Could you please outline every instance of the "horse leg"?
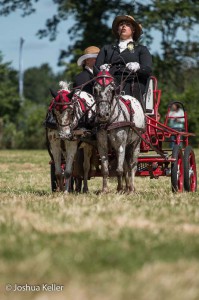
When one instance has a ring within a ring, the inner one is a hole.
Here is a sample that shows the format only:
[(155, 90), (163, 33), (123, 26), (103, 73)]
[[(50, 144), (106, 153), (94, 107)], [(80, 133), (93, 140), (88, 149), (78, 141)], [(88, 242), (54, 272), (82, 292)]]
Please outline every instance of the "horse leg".
[(73, 191), (72, 184), (72, 178), (71, 177), (67, 179), (65, 179), (65, 192), (72, 192)]
[(123, 182), (124, 164), (126, 150), (126, 146), (128, 134), (128, 132), (126, 129), (122, 130), (121, 129), (117, 129), (110, 132), (109, 137), (111, 144), (115, 151), (117, 158), (117, 166), (116, 170), (118, 183), (117, 187), (117, 191), (119, 192), (123, 190)]
[(129, 161), (128, 164), (125, 158), (124, 165), (124, 171), (125, 185), (126, 185), (125, 187), (125, 191), (128, 192), (129, 190), (130, 183), (129, 172), (129, 167), (128, 165)]
[[(63, 190), (65, 193), (70, 192), (71, 192), (71, 177), (70, 177), (66, 179), (64, 176), (63, 174), (62, 179), (63, 185)], [(61, 144), (62, 155), (64, 159), (65, 158), (66, 160), (66, 154), (67, 156), (66, 150), (63, 144)], [(62, 167), (62, 175), (63, 173), (64, 175), (64, 170)]]
[(74, 158), (77, 150), (77, 141), (65, 141), (65, 148), (66, 150), (64, 155), (65, 157), (65, 166), (64, 175), (66, 179), (66, 183), (70, 178), (72, 173), (73, 165)]
[(104, 130), (99, 130), (97, 133), (97, 142), (98, 150), (101, 160), (101, 169), (103, 180), (102, 188), (102, 192), (104, 193), (108, 192), (108, 182), (107, 184), (109, 172), (108, 167), (108, 149), (107, 132)]
[(74, 182), (75, 188), (75, 192), (80, 193), (82, 189), (82, 185), (83, 171), (83, 150), (80, 145), (80, 147), (77, 150), (74, 160), (73, 169)]
[(126, 155), (126, 159), (128, 167), (128, 179), (126, 183), (126, 188), (127, 192), (131, 193), (135, 192), (135, 185), (134, 183), (135, 179), (135, 175), (137, 167), (137, 161), (140, 150), (140, 139), (136, 141), (133, 144), (128, 147)]
[(125, 175), (126, 191), (127, 193), (131, 191), (134, 191), (134, 182), (132, 166), (133, 160), (132, 155), (133, 157), (133, 144), (129, 144), (126, 149), (125, 162)]
[(125, 149), (124, 142), (123, 144), (118, 147), (120, 148), (118, 148), (116, 153), (117, 155), (117, 168), (116, 170), (118, 182), (117, 189), (118, 193), (119, 192), (123, 190), (123, 181), (124, 165), (125, 153)]
[(55, 166), (55, 173), (57, 184), (57, 191), (62, 191), (64, 190), (63, 179), (63, 174), (61, 166), (61, 142), (58, 135), (57, 130), (54, 130), (48, 129), (48, 139), (50, 144), (50, 148), (53, 158)]
[(87, 144), (85, 143), (83, 150), (84, 148), (84, 160), (83, 164), (84, 174), (84, 182), (83, 193), (87, 193), (88, 191), (88, 176), (90, 169), (90, 164), (91, 166), (90, 162), (92, 154), (92, 150), (93, 146), (89, 144)]
[(117, 158), (117, 167), (116, 171), (117, 175), (117, 191), (120, 192), (123, 190), (123, 178), (124, 168), (124, 164), (125, 152), (126, 152), (124, 143), (122, 143), (117, 149), (117, 151), (115, 147), (114, 147), (116, 152)]
[(75, 179), (75, 192), (80, 193), (81, 193), (82, 187), (82, 178), (79, 176), (78, 175)]
[(96, 173), (99, 172), (100, 172), (99, 167), (99, 158), (97, 154), (97, 150), (96, 147), (92, 146), (92, 153), (90, 163), (90, 176), (92, 177), (94, 176), (95, 178)]

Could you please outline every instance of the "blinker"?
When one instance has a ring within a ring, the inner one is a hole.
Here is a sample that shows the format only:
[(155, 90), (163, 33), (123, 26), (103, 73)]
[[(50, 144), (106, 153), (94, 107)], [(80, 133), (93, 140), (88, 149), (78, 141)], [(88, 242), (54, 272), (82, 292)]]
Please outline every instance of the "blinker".
[(60, 90), (62, 91), (58, 91), (57, 96), (55, 98), (55, 109), (59, 111), (62, 111), (68, 108), (70, 108), (71, 101), (68, 97), (69, 92), (65, 90)]
[(109, 85), (109, 84), (113, 82), (113, 78), (110, 74), (110, 73), (106, 71), (102, 71), (97, 74), (96, 82), (102, 86), (105, 87)]

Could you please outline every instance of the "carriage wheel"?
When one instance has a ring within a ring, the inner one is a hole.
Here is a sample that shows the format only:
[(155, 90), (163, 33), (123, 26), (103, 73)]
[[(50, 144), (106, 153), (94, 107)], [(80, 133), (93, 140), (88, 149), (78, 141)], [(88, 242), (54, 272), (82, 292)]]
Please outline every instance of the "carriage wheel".
[(191, 146), (187, 146), (184, 151), (184, 189), (188, 192), (196, 192), (197, 188), (197, 173), (196, 168), (195, 155), (193, 150)]
[(183, 155), (181, 147), (178, 145), (174, 145), (174, 147), (172, 153), (172, 158), (174, 158), (177, 160), (173, 162), (171, 164), (171, 180), (172, 192), (183, 192), (184, 180), (184, 166)]
[(55, 167), (54, 163), (51, 163), (50, 166), (51, 183), (51, 190), (52, 192), (56, 192), (57, 188), (57, 185), (55, 173)]

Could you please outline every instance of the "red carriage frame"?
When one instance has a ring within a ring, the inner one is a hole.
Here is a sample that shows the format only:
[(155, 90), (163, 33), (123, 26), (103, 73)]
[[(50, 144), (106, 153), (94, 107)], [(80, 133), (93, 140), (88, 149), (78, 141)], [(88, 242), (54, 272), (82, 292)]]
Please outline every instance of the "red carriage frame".
[[(164, 123), (160, 123), (159, 107), (161, 99), (161, 89), (159, 91), (156, 77), (151, 76), (149, 80), (151, 81), (153, 88), (152, 109), (146, 110), (146, 132), (142, 135), (142, 139), (140, 149), (140, 154), (138, 160), (138, 166), (136, 176), (150, 176), (150, 178), (157, 178), (160, 176), (166, 176), (171, 177), (171, 186), (173, 192), (181, 192), (184, 190), (188, 192), (195, 192), (197, 188), (197, 177), (195, 155), (193, 150), (189, 143), (189, 137), (195, 136), (195, 134), (188, 132), (188, 120), (187, 113), (182, 103), (178, 101), (173, 101), (169, 103), (167, 112), (165, 118)], [(178, 103), (183, 110), (185, 116), (177, 118), (184, 118), (184, 131), (178, 131), (168, 126), (169, 120), (172, 118), (169, 114), (173, 103)], [(174, 145), (173, 150), (169, 147), (163, 148), (173, 141)]]

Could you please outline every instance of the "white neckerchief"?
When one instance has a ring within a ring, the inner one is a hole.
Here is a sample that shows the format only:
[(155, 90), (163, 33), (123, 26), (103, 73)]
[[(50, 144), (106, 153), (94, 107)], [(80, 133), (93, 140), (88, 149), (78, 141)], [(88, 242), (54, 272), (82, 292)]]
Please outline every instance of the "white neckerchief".
[(85, 70), (86, 69), (92, 73), (93, 75), (93, 69), (92, 69), (87, 66), (85, 66)]
[(132, 41), (133, 43), (133, 39), (131, 37), (130, 39), (124, 40), (119, 40), (119, 45), (118, 43), (120, 51), (120, 52), (124, 51), (127, 47), (127, 44)]

